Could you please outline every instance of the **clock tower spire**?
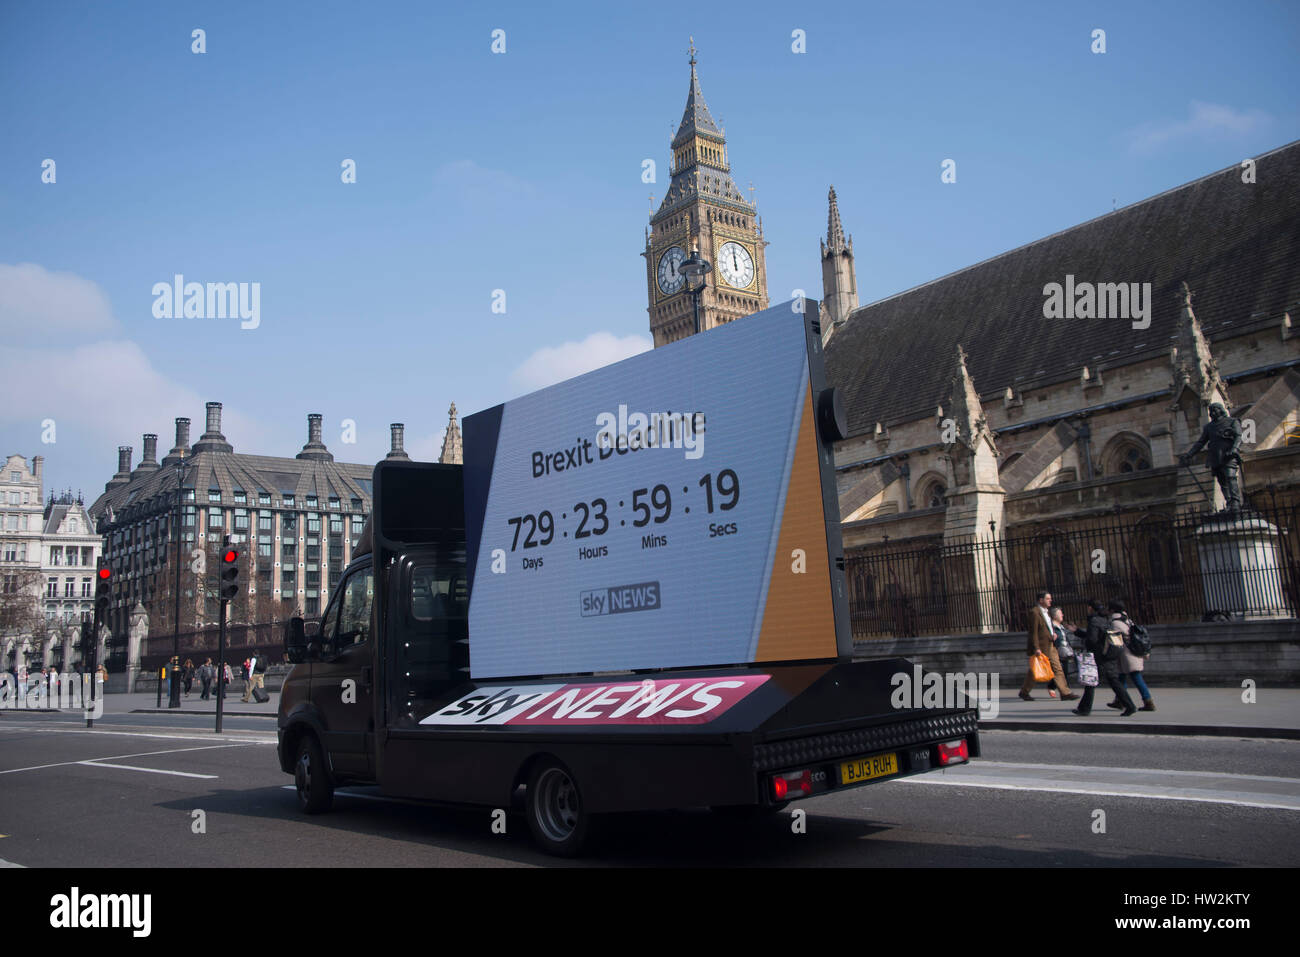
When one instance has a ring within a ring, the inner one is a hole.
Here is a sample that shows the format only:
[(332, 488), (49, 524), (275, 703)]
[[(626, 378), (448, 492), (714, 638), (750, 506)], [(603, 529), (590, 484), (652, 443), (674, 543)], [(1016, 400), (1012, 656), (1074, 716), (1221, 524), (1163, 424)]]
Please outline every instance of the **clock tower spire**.
[(678, 268), (698, 242), (700, 254), (715, 267), (706, 276), (700, 306), (702, 331), (767, 308), (768, 302), (763, 236), (754, 203), (743, 196), (731, 176), (724, 130), (715, 122), (704, 99), (696, 70), (696, 53), (692, 38), (689, 50), (690, 80), (685, 110), (671, 145), (670, 185), (659, 207), (651, 216), (646, 248), (649, 323), (656, 347), (694, 333), (693, 303), (688, 281)]

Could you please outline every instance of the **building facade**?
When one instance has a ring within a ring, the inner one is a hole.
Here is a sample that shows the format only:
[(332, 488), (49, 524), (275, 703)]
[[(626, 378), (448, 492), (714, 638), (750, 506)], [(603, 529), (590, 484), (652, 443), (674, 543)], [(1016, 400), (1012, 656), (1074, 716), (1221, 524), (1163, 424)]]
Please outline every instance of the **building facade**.
[(68, 491), (42, 502), (44, 457), (34, 455), (30, 468), (22, 455), (9, 455), (0, 478), (0, 668), (23, 664), (30, 668), (51, 665), (62, 667), (74, 652), (73, 644), (79, 640), (81, 623), (93, 612), (94, 571), (101, 554), (101, 542), (82, 500)]
[[(243, 543), (241, 577), (244, 593), (231, 604), (232, 620), (267, 622), (300, 613), (310, 618), (321, 614), (357, 546), (371, 508), (373, 464), (338, 463), (322, 441), (322, 416), (309, 414), (307, 441), (294, 458), (239, 454), (221, 432), (221, 402), (207, 403), (205, 433), (191, 445), (189, 418), (176, 418), (175, 445), (165, 457), (157, 459), (157, 435), (145, 434), (143, 460), (132, 469), (132, 448), (120, 446), (118, 470), (90, 509), (112, 573), (110, 671), (123, 667), (127, 624), (139, 607), (148, 610), (154, 629), (174, 630), (178, 487), (180, 493), (181, 631), (216, 622), (217, 551), (228, 534)], [(406, 459), (403, 423), (392, 423), (389, 459)], [(459, 435), (454, 413), (448, 429)]]
[[(1208, 420), (1208, 404), (1219, 401), (1242, 421), (1246, 500), (1286, 516), (1300, 501), (1300, 332), (1292, 322), (1300, 316), (1300, 142), (1255, 157), (1251, 177), (1237, 165), (875, 303), (857, 307), (850, 242), (844, 240), (836, 196), (831, 192), (828, 236), (822, 242), (827, 375), (844, 397), (850, 435), (837, 444), (836, 464), (843, 534), (856, 606), (877, 609), (939, 600), (924, 597), (952, 586), (953, 569), (922, 555), (952, 555), (954, 542), (987, 543), (987, 558), (1005, 565), (1007, 536), (1038, 534), (1038, 567), (1017, 573), (1024, 590), (1069, 582), (1072, 598), (1085, 598), (1090, 581), (1097, 590), (1169, 587), (1197, 557), (1191, 531), (1175, 546), (1168, 541), (1176, 516), (1222, 508), (1223, 498), (1200, 455), (1190, 469), (1178, 462)], [(1118, 528), (1165, 530), (1121, 538), (1099, 563), (1085, 543), (1085, 526), (1103, 519)], [(995, 629), (977, 609), (968, 619)], [(879, 558), (906, 553), (909, 564)], [(942, 615), (930, 631), (944, 634)]]
[(41, 546), (42, 565), (41, 570), (43, 616), (48, 623), (57, 624), (65, 630), (92, 616), (96, 568), (101, 553), (102, 541), (84, 503), (67, 491), (57, 497), (51, 495), (44, 510)]

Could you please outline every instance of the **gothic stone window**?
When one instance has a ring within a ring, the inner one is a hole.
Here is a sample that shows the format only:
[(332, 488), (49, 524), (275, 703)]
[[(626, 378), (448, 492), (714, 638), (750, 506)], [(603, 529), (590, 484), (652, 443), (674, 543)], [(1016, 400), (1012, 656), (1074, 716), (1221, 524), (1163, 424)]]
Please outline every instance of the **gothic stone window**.
[(931, 508), (944, 507), (946, 504), (946, 485), (936, 481), (928, 484), (923, 491), (921, 498), (921, 507), (926, 508)]

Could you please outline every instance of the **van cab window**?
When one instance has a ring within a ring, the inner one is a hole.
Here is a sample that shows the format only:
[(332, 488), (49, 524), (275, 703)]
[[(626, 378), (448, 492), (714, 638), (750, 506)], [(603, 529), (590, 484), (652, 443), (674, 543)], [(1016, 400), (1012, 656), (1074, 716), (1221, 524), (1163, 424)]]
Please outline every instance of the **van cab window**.
[(370, 611), (373, 598), (373, 568), (368, 566), (349, 575), (335, 592), (321, 627), (322, 642), (327, 650), (335, 653), (350, 645), (367, 641), (370, 630)]
[(343, 584), (344, 593), (342, 597), (337, 642), (340, 647), (350, 644), (365, 642), (369, 637), (371, 622), (371, 607), (373, 599), (373, 569), (368, 567), (350, 576)]

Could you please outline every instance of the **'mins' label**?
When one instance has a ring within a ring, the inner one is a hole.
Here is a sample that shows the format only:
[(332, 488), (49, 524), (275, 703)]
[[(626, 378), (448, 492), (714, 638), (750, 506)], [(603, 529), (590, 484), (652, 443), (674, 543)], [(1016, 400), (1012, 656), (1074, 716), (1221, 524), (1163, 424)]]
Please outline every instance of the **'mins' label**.
[(658, 581), (648, 582), (587, 590), (580, 592), (580, 614), (585, 617), (660, 609), (660, 585)]
[(769, 674), (730, 676), (705, 676), (691, 679), (653, 680), (623, 683), (505, 686), (482, 687), (449, 704), (421, 721), (421, 725), (448, 726), (485, 725), (648, 725), (701, 724), (716, 719), (768, 680)]

